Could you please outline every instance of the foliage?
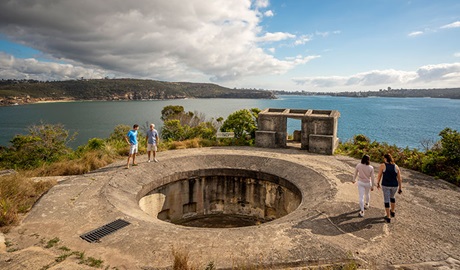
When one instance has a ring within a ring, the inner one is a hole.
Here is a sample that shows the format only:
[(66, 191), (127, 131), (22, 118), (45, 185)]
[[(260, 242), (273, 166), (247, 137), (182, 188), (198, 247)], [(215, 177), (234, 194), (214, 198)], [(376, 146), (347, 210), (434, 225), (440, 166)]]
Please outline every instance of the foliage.
[(109, 136), (108, 141), (113, 142), (125, 142), (125, 137), (131, 128), (130, 126), (126, 125), (117, 125), (114, 129), (114, 130)]
[(165, 121), (172, 118), (172, 117), (180, 115), (184, 113), (184, 108), (183, 106), (175, 105), (168, 105), (163, 108), (161, 112), (161, 120), (164, 121)]
[(460, 133), (455, 130), (453, 130), (449, 128), (446, 128), (443, 130), (438, 134), (442, 137), (441, 142), (442, 147), (440, 153), (443, 156), (447, 158), (446, 162), (451, 165), (458, 166), (460, 166)]
[(6, 230), (7, 226), (15, 224), (18, 220), (18, 214), (27, 212), (41, 195), (54, 185), (57, 183), (53, 180), (34, 182), (34, 181), (19, 174), (13, 174), (0, 177), (0, 227), (4, 227), (3, 231)]
[(187, 127), (183, 127), (180, 123), (180, 120), (175, 119), (173, 120), (166, 120), (163, 125), (161, 135), (162, 139), (168, 141), (181, 141), (185, 139), (186, 138), (185, 133), (186, 133), (185, 128)]
[(35, 168), (43, 164), (47, 164), (58, 161), (73, 151), (67, 146), (69, 142), (73, 140), (76, 134), (70, 135), (68, 130), (65, 130), (63, 124), (47, 124), (41, 123), (37, 125), (33, 125), (28, 128), (29, 134), (25, 135), (17, 135), (10, 141), (12, 146), (4, 149), (0, 154), (2, 167), (6, 167), (18, 169), (28, 169)]
[(161, 132), (162, 139), (168, 142), (175, 141), (181, 141), (195, 138), (208, 139), (214, 138), (217, 130), (217, 121), (206, 121), (204, 114), (196, 112), (186, 112), (182, 106), (167, 106), (163, 108), (161, 118), (164, 122)]
[(105, 141), (103, 139), (97, 138), (93, 138), (89, 140), (86, 146), (88, 150), (100, 150), (104, 149), (105, 145)]
[(249, 135), (251, 139), (255, 139), (255, 132), (257, 129), (257, 121), (260, 110), (261, 109), (253, 108), (251, 110), (245, 109), (239, 110), (229, 115), (227, 119), (223, 123), (220, 129), (224, 132), (234, 132), (236, 138), (238, 139), (243, 138), (244, 135)]
[(382, 156), (386, 153), (390, 153), (393, 157), (396, 163), (405, 168), (414, 170), (446, 180), (455, 184), (460, 185), (460, 133), (449, 128), (446, 128), (438, 134), (441, 138), (439, 142), (434, 143), (431, 148), (423, 152), (417, 149), (399, 148), (394, 145), (390, 145), (373, 141), (361, 134), (355, 135), (352, 140), (338, 145), (337, 153), (351, 156), (357, 158), (361, 158), (364, 154), (368, 154), (372, 161), (383, 162)]

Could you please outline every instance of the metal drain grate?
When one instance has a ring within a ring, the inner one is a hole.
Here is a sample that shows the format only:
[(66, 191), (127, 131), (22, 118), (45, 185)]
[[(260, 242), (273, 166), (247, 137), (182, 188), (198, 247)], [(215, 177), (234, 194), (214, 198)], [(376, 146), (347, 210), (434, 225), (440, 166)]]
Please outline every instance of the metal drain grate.
[(112, 222), (101, 227), (79, 236), (83, 239), (91, 243), (98, 241), (101, 238), (118, 230), (130, 224), (130, 223), (121, 219), (119, 219)]

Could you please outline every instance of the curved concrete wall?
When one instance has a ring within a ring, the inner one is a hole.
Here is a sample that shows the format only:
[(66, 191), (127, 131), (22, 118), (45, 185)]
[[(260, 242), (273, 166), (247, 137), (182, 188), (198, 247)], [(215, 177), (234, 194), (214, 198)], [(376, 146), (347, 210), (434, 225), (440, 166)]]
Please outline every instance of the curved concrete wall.
[(142, 210), (150, 215), (155, 216), (162, 220), (184, 225), (203, 227), (235, 227), (252, 225), (269, 221), (283, 216), (295, 210), (302, 201), (301, 193), (297, 187), (288, 181), (277, 176), (258, 171), (231, 169), (212, 169), (184, 172), (178, 175), (181, 179), (156, 188), (140, 199), (139, 204)]

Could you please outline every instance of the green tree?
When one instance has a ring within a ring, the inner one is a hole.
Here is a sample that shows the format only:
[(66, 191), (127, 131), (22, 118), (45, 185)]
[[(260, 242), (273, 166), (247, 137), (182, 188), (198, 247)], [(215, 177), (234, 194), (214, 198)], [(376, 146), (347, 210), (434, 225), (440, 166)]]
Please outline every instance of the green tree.
[(161, 132), (162, 139), (166, 141), (181, 141), (196, 138), (211, 139), (214, 137), (217, 130), (215, 120), (207, 121), (205, 115), (202, 113), (196, 112), (186, 112), (182, 106), (174, 106), (170, 105), (163, 108), (161, 118), (164, 122)]
[(185, 139), (185, 132), (186, 134), (185, 128), (181, 125), (179, 120), (175, 119), (176, 120), (168, 120), (164, 121), (163, 128), (162, 126), (161, 136), (163, 140), (170, 141), (181, 141)]
[(175, 105), (168, 105), (163, 108), (161, 112), (161, 120), (164, 121), (168, 120), (174, 117), (185, 113), (184, 107), (183, 106)]
[(236, 138), (242, 138), (244, 134), (249, 134), (253, 140), (255, 137), (255, 132), (257, 129), (257, 121), (260, 110), (261, 109), (253, 108), (249, 110), (245, 109), (239, 110), (229, 115), (222, 125), (220, 129), (224, 132), (234, 132)]
[(125, 141), (125, 137), (131, 128), (130, 126), (126, 125), (117, 125), (114, 129), (114, 130), (109, 136), (108, 140), (111, 141)]
[(453, 165), (460, 166), (460, 133), (455, 130), (453, 130), (449, 128), (446, 128), (440, 132), (438, 136), (441, 136), (441, 153), (448, 161), (451, 165)]
[(192, 138), (212, 139), (215, 135), (217, 130), (213, 124), (212, 122), (203, 122), (198, 125), (190, 129), (187, 135), (187, 137), (191, 139)]
[(17, 135), (9, 142), (13, 145), (2, 152), (2, 165), (6, 167), (24, 169), (35, 168), (44, 163), (49, 163), (57, 161), (68, 154), (72, 153), (72, 149), (67, 145), (75, 138), (76, 133), (71, 135), (68, 130), (66, 130), (62, 124), (46, 124), (42, 123), (37, 125), (33, 125), (28, 128), (29, 134), (25, 135)]

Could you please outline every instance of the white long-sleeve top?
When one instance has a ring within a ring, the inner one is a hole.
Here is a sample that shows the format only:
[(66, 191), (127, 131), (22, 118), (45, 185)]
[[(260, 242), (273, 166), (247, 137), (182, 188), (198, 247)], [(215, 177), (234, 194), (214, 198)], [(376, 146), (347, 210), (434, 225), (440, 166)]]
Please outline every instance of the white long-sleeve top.
[(353, 182), (355, 181), (358, 176), (358, 180), (364, 183), (371, 183), (373, 187), (375, 185), (375, 181), (374, 170), (373, 166), (360, 163), (356, 165), (355, 170), (354, 176), (353, 178)]

